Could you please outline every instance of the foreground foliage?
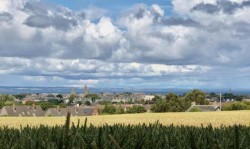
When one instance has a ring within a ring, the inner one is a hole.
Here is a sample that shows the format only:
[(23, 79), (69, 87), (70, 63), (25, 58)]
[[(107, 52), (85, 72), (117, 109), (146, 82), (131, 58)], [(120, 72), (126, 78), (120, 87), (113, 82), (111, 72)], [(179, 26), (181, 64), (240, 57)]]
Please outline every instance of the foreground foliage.
[(29, 126), (19, 129), (4, 127), (0, 128), (0, 144), (1, 148), (35, 149), (52, 149), (56, 148), (61, 149), (101, 148), (137, 148), (135, 149), (144, 148), (183, 148), (181, 149), (221, 148), (228, 149), (233, 148), (237, 149), (242, 148), (249, 148), (250, 144), (250, 126), (245, 126), (237, 125), (226, 127), (222, 126), (219, 128), (213, 128), (211, 125), (206, 127), (182, 126), (165, 126), (157, 122), (153, 124), (145, 125), (147, 124), (131, 125), (116, 124), (112, 126), (106, 125), (99, 127), (91, 125), (87, 127), (87, 120), (85, 120), (84, 125), (80, 125), (79, 120), (77, 125), (72, 124), (70, 127), (70, 117), (68, 116), (65, 125), (61, 126), (47, 127), (49, 126), (29, 127)]

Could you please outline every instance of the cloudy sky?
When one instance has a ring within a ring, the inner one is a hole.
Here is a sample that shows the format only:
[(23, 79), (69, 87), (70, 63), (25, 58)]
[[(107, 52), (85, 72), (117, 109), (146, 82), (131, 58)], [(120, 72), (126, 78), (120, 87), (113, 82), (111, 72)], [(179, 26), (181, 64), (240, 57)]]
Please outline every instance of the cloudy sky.
[(95, 87), (171, 88), (217, 88), (250, 89), (250, 0), (143, 0), (76, 0), (72, 1), (66, 0), (0, 0), (0, 86), (82, 86), (86, 84)]

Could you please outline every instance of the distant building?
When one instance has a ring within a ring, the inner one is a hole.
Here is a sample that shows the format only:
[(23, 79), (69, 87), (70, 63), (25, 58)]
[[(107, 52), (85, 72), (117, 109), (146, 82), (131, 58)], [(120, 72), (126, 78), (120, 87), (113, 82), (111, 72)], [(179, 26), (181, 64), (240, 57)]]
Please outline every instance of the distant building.
[(146, 95), (142, 98), (146, 101), (149, 100), (151, 100), (156, 96), (152, 95)]
[(250, 102), (250, 99), (244, 98), (246, 99), (242, 99), (242, 101), (245, 101)]
[(18, 106), (12, 105), (14, 106), (5, 106), (1, 109), (0, 116), (7, 116), (24, 117), (40, 117), (44, 116), (45, 113), (40, 106), (34, 106), (36, 105), (30, 106)]
[(68, 112), (72, 115), (70, 116), (86, 116), (99, 115), (98, 110), (94, 108), (90, 107), (80, 107), (74, 106), (76, 107), (61, 108), (57, 107), (59, 108), (51, 108), (46, 111), (45, 116), (66, 116)]
[(85, 84), (84, 91), (84, 95), (85, 95), (89, 94), (89, 90), (87, 84)]
[(201, 112), (207, 112), (220, 111), (220, 109), (219, 105), (196, 105), (195, 102), (192, 102), (192, 103), (191, 107), (185, 112), (190, 112), (194, 110), (197, 110)]
[(76, 95), (75, 88), (73, 86), (71, 93), (71, 95)]

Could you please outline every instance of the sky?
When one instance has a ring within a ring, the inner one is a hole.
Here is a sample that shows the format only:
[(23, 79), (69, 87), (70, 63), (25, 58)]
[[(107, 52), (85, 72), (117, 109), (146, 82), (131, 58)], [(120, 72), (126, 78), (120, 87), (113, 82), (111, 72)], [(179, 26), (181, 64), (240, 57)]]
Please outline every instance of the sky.
[(86, 84), (91, 87), (104, 88), (174, 88), (187, 89), (196, 88), (219, 89), (250, 89), (250, 47), (250, 0), (129, 0), (76, 0), (72, 1), (64, 0), (0, 0), (0, 86), (46, 86), (50, 87), (63, 86), (71, 86), (82, 87)]

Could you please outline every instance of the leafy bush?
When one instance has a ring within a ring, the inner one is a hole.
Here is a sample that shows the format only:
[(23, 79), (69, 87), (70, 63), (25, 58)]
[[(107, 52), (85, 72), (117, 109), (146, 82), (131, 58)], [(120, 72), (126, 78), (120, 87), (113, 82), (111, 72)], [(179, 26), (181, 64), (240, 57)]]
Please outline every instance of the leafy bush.
[(193, 107), (189, 112), (201, 112), (201, 109), (197, 107)]
[(11, 95), (7, 94), (0, 94), (0, 101), (6, 102), (7, 101), (14, 101), (15, 97)]
[(135, 105), (131, 107), (128, 107), (126, 112), (129, 113), (142, 113), (146, 112), (145, 108), (143, 106), (137, 105)]
[(43, 110), (48, 110), (49, 108), (53, 108), (54, 107), (53, 104), (52, 104), (49, 102), (40, 102), (39, 104)]
[(227, 111), (240, 110), (250, 110), (250, 104), (249, 104), (246, 102), (234, 102), (230, 103), (226, 103), (222, 108), (223, 111)]
[(124, 114), (125, 112), (124, 108), (122, 106), (118, 106), (117, 108), (116, 106), (116, 110), (115, 114)]
[(116, 113), (116, 109), (114, 105), (110, 104), (106, 104), (108, 105), (105, 105), (104, 109), (101, 110), (101, 114), (115, 114)]

